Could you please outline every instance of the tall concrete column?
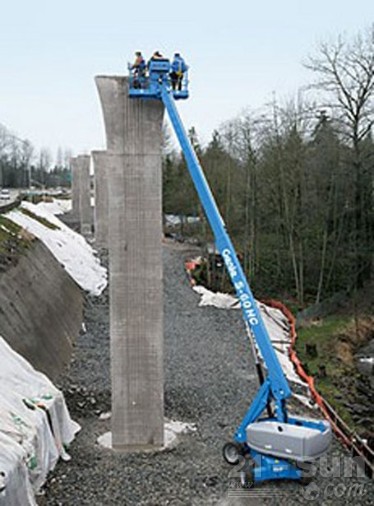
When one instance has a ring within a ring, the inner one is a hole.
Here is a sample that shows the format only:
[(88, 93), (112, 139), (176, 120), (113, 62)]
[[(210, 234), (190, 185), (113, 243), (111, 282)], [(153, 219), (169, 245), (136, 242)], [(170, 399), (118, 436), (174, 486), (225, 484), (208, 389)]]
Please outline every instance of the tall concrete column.
[(75, 156), (70, 159), (70, 163), (72, 178), (72, 213), (74, 217), (77, 221), (80, 221), (80, 206), (79, 202), (80, 196), (80, 177), (77, 159)]
[(94, 168), (95, 207), (94, 214), (95, 236), (95, 247), (108, 247), (108, 223), (109, 219), (108, 202), (108, 177), (107, 170), (108, 160), (106, 151), (92, 151), (91, 155), (93, 160)]
[(159, 447), (163, 445), (163, 427), (164, 423), (163, 402), (163, 320), (161, 188), (161, 148), (162, 124), (164, 109), (162, 103), (155, 100), (144, 101), (128, 99), (128, 81), (125, 77), (101, 76), (95, 79), (102, 104), (107, 140), (107, 152), (109, 181), (109, 238), (110, 294), (111, 369), (112, 387), (112, 448), (123, 451)]
[(79, 203), (80, 225), (80, 232), (83, 236), (88, 237), (92, 235), (92, 219), (90, 177), (90, 155), (78, 155), (77, 160), (79, 175)]

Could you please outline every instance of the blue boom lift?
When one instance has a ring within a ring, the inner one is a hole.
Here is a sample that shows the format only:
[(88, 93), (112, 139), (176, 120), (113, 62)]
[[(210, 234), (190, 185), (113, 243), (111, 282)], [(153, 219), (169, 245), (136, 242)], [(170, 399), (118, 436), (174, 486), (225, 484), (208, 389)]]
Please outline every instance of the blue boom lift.
[[(129, 97), (136, 98), (161, 100), (165, 106), (185, 157), (190, 174), (215, 237), (216, 245), (223, 259), (240, 303), (248, 336), (255, 354), (257, 368), (260, 381), (260, 387), (234, 436), (234, 441), (226, 444), (223, 449), (224, 458), (229, 464), (236, 465), (243, 456), (246, 464), (241, 471), (241, 482), (243, 486), (249, 486), (254, 482), (272, 479), (294, 479), (306, 482), (309, 477), (308, 470), (311, 463), (326, 452), (331, 440), (331, 427), (327, 421), (288, 416), (286, 401), (291, 395), (291, 390), (277, 357), (256, 303), (203, 171), (186, 132), (176, 107), (175, 99), (188, 99), (188, 84), (187, 73), (183, 78), (181, 90), (173, 90), (170, 81), (170, 60), (150, 60), (147, 76), (134, 76), (130, 71), (129, 84)], [(253, 338), (254, 338), (267, 369), (267, 375), (264, 377), (255, 348)]]

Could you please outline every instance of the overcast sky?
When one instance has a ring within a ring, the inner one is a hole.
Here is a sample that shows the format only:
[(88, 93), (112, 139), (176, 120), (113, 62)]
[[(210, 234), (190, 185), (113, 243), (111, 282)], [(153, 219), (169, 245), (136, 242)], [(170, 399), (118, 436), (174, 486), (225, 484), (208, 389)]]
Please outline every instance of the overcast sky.
[(170, 56), (177, 50), (184, 55), (190, 67), (190, 99), (179, 105), (186, 127), (195, 126), (203, 141), (209, 141), (212, 130), (247, 107), (258, 109), (271, 100), (274, 90), (280, 98), (293, 94), (312, 77), (301, 65), (305, 57), (313, 52), (321, 39), (325, 40), (340, 33), (354, 34), (374, 22), (374, 0), (368, 0), (246, 0), (216, 1), (190, 0), (185, 1), (67, 0), (2, 0), (0, 15), (0, 122), (23, 138), (28, 138), (37, 148), (49, 147), (54, 155), (58, 146), (73, 149), (75, 154), (105, 148), (103, 124), (94, 78), (98, 74), (124, 74), (135, 50), (142, 50), (147, 57), (157, 49)]

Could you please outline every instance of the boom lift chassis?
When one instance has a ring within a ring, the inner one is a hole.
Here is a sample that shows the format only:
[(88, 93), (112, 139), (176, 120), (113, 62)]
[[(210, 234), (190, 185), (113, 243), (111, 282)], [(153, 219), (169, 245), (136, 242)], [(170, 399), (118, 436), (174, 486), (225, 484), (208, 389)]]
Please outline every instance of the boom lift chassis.
[[(172, 90), (169, 77), (170, 63), (168, 59), (149, 62), (149, 76), (135, 77), (130, 73), (129, 84), (129, 96), (133, 98), (161, 100), (165, 106), (184, 155), (189, 171), (207, 218), (214, 234), (217, 249), (221, 254), (240, 303), (247, 332), (256, 356), (253, 340), (254, 338), (267, 369), (267, 376), (260, 375), (260, 387), (234, 436), (234, 441), (226, 444), (223, 449), (224, 458), (230, 464), (236, 465), (243, 457), (247, 465), (243, 466), (241, 473), (242, 486), (249, 486), (254, 482), (272, 479), (292, 479), (307, 481), (310, 463), (317, 459), (327, 451), (331, 440), (331, 427), (327, 421), (288, 416), (286, 402), (292, 393), (272, 345), (261, 315), (219, 211), (196, 154), (186, 132), (176, 107), (175, 100), (188, 98), (188, 86), (187, 75), (184, 76), (182, 90)], [(261, 367), (256, 360), (259, 372)], [(266, 409), (267, 417), (263, 414)]]

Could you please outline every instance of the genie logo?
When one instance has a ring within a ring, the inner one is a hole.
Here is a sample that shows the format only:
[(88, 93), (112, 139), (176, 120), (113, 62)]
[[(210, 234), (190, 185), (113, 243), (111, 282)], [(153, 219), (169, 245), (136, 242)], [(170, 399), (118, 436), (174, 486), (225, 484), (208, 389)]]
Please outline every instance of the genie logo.
[(230, 250), (226, 248), (226, 249), (223, 250), (222, 255), (231, 278), (234, 278), (237, 274), (237, 269), (233, 261)]

